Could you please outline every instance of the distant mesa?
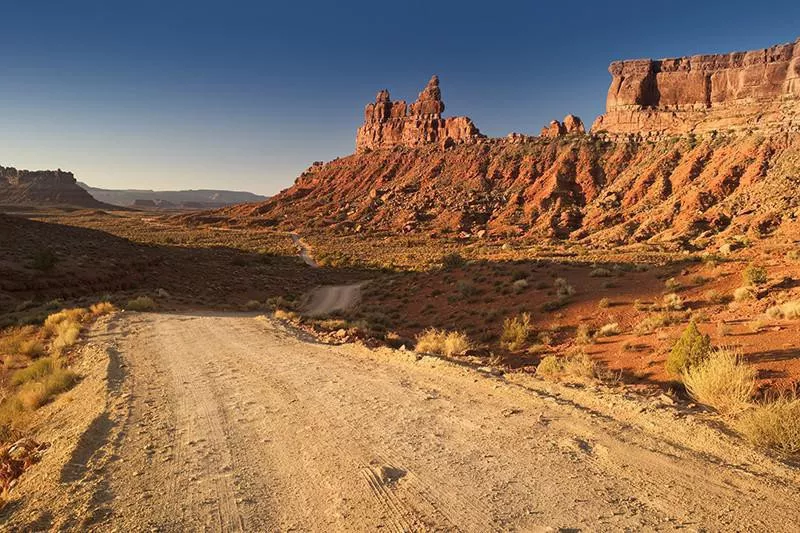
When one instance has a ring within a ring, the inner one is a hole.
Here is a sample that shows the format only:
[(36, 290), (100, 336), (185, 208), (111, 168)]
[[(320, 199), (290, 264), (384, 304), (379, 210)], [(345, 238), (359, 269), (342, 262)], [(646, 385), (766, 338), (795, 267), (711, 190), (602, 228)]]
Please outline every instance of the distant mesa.
[(73, 173), (60, 170), (44, 170), (32, 171), (0, 166), (0, 205), (49, 206), (71, 206), (93, 208), (105, 208), (112, 207), (95, 199), (86, 191), (78, 185)]
[(387, 89), (379, 91), (374, 102), (366, 106), (364, 123), (358, 130), (356, 140), (356, 152), (361, 153), (371, 150), (399, 146), (413, 147), (431, 143), (441, 143), (445, 146), (458, 143), (469, 143), (485, 137), (468, 117), (458, 117), (442, 118), (445, 106), (442, 100), (438, 77), (434, 75), (419, 95), (417, 100), (409, 106), (403, 100), (392, 102)]
[(79, 181), (78, 185), (86, 190), (95, 198), (112, 205), (146, 209), (209, 209), (244, 203), (248, 203), (264, 201), (267, 197), (247, 192), (220, 190), (201, 190), (161, 191), (132, 189), (124, 190), (95, 188)]
[(790, 131), (800, 131), (800, 39), (794, 42), (759, 50), (716, 55), (702, 55), (658, 60), (644, 59), (613, 62), (608, 68), (613, 78), (607, 96), (606, 113), (597, 119), (591, 129), (595, 132), (603, 131), (615, 134), (634, 134), (647, 137), (665, 134), (705, 133), (713, 131), (752, 129)]

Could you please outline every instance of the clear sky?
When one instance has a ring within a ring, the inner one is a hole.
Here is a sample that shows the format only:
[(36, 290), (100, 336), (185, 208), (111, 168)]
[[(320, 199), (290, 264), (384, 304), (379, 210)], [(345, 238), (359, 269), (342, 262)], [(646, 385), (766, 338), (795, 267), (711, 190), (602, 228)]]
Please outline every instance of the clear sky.
[(563, 1), (533, 2), (451, 0), (402, 2), (217, 1), (60, 1), (2, 0), (0, 40), (0, 165), (36, 169), (61, 167), (94, 186), (113, 188), (224, 188), (272, 194), (288, 186), (311, 162), (353, 153), (355, 131), (362, 119), (364, 106), (380, 88), (389, 88), (393, 98), (412, 101), (432, 74), (439, 74), (447, 115), (467, 115), (489, 136), (503, 136), (512, 131), (534, 133), (550, 120), (574, 112), (588, 124), (602, 111), (609, 81), (608, 62), (617, 59), (672, 56), (761, 48), (800, 37), (800, 2), (795, 1)]

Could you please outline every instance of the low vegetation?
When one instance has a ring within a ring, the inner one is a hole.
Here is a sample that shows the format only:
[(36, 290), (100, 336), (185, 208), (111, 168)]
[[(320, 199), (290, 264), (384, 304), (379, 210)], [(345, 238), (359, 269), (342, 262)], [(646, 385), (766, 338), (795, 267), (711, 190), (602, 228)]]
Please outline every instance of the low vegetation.
[(800, 453), (800, 398), (789, 396), (754, 404), (737, 418), (734, 425), (744, 438), (755, 446), (769, 448), (786, 453)]
[(512, 317), (508, 317), (504, 320), (503, 329), (501, 337), (501, 345), (511, 351), (515, 351), (522, 348), (527, 340), (531, 332), (531, 317), (529, 313), (521, 313), (520, 315)]
[(583, 349), (574, 350), (563, 356), (549, 355), (543, 358), (537, 367), (536, 375), (548, 380), (590, 382), (599, 379), (599, 373), (597, 365)]
[(691, 368), (698, 365), (707, 359), (711, 350), (711, 346), (710, 337), (701, 333), (698, 328), (695, 322), (691, 321), (671, 350), (665, 364), (667, 371), (675, 375), (680, 375)]
[(718, 349), (710, 353), (706, 359), (694, 366), (690, 366), (683, 371), (682, 378), (688, 392), (696, 401), (709, 406), (721, 413), (728, 414), (742, 410), (749, 404), (756, 390), (756, 372), (754, 368), (742, 362), (741, 355), (729, 349)]
[(771, 318), (789, 319), (794, 320), (800, 319), (800, 300), (794, 300), (783, 304), (771, 307), (767, 311), (767, 315)]
[(132, 311), (144, 312), (153, 310), (155, 308), (155, 304), (154, 300), (150, 297), (146, 296), (140, 296), (136, 298), (129, 301), (127, 305), (126, 309)]
[(426, 330), (417, 337), (415, 351), (419, 353), (425, 353), (437, 355), (452, 356), (464, 352), (470, 348), (470, 342), (466, 335), (461, 332), (440, 330), (431, 328)]
[(767, 283), (767, 273), (765, 268), (752, 264), (743, 271), (742, 276), (746, 285), (758, 286)]

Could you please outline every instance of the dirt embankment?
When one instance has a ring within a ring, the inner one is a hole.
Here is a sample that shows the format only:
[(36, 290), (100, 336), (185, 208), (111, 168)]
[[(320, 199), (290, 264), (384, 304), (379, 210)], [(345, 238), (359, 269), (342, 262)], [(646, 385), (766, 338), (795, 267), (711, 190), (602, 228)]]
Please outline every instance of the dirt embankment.
[(1, 518), (9, 528), (157, 529), (166, 530), (376, 530), (485, 530), (566, 527), (597, 530), (694, 528), (754, 530), (789, 530), (800, 521), (797, 472), (750, 450), (698, 421), (695, 416), (613, 393), (565, 388), (515, 375), (500, 379), (437, 360), (385, 349), (372, 351), (356, 345), (333, 347), (302, 340), (272, 322), (250, 316), (126, 314), (95, 326), (81, 371), (87, 378), (50, 408), (40, 434), (54, 443), (43, 462), (26, 474)]

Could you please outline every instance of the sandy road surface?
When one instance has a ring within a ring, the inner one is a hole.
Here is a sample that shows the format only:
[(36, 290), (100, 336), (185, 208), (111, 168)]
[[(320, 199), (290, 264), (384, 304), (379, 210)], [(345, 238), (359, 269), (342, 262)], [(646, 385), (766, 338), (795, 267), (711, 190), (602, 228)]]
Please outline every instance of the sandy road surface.
[[(347, 345), (334, 347), (304, 341), (269, 320), (248, 316), (125, 314), (93, 332), (92, 345), (106, 347), (111, 357), (108, 407), (93, 420), (51, 492), (38, 500), (44, 511), (20, 506), (7, 524), (107, 530), (307, 531), (378, 530), (543, 531), (547, 528), (580, 528), (588, 530), (797, 530), (800, 520), (798, 472), (753, 452), (689, 417), (615, 393), (565, 388), (522, 377), (500, 378), (431, 358), (416, 359), (412, 354)], [(73, 399), (65, 409), (84, 409)]]

